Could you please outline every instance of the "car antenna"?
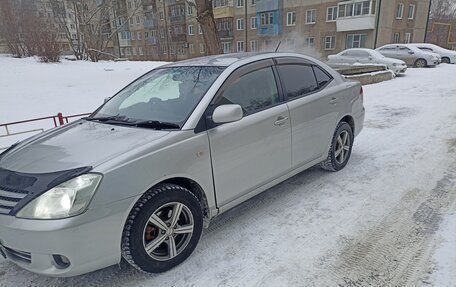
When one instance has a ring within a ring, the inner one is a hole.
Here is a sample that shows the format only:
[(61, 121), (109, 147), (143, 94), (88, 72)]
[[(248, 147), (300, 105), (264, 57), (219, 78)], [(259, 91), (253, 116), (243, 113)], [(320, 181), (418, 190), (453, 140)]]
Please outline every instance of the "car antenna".
[(277, 52), (281, 44), (281, 42), (280, 40), (275, 50), (275, 52)]

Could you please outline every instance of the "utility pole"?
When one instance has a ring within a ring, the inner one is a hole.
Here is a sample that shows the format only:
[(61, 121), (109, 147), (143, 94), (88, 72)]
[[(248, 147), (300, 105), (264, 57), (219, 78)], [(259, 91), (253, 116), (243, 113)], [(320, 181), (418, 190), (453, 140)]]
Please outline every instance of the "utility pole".
[[(119, 34), (118, 34), (117, 19), (115, 5), (112, 6), (114, 19), (115, 27), (115, 31), (118, 47), (119, 58), (122, 58), (120, 43)], [(117, 2), (116, 3), (117, 5)]]

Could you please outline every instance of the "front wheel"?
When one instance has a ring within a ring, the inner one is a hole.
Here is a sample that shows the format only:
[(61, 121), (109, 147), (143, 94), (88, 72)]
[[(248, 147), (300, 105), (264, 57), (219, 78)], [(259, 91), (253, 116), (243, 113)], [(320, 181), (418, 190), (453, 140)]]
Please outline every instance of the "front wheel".
[(427, 66), (427, 61), (423, 59), (418, 59), (417, 61), (416, 59), (415, 66), (415, 67), (419, 68), (423, 68)]
[(183, 262), (193, 252), (201, 236), (203, 221), (202, 209), (199, 201), (188, 189), (172, 184), (162, 184), (145, 193), (132, 209), (125, 225), (122, 240), (122, 254), (125, 260), (137, 269), (150, 273), (160, 273), (168, 270)]
[(344, 168), (348, 161), (350, 157), (352, 149), (353, 143), (354, 138), (352, 128), (348, 123), (344, 122), (340, 122), (337, 126), (332, 139), (327, 159), (319, 164), (323, 169), (331, 171), (338, 171)]
[(447, 57), (443, 57), (442, 59), (442, 63), (450, 64), (450, 59)]

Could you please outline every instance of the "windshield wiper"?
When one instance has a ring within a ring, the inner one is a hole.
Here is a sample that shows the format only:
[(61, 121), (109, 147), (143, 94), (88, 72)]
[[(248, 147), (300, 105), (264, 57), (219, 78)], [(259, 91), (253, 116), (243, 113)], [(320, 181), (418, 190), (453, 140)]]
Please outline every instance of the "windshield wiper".
[(88, 121), (99, 121), (103, 122), (110, 121), (115, 121), (128, 122), (125, 116), (115, 115), (115, 116), (97, 117), (88, 117), (82, 118)]
[(167, 122), (155, 120), (145, 120), (147, 121), (142, 121), (132, 122), (131, 125), (138, 127), (150, 128), (157, 129), (180, 129), (180, 127), (178, 124), (170, 122)]

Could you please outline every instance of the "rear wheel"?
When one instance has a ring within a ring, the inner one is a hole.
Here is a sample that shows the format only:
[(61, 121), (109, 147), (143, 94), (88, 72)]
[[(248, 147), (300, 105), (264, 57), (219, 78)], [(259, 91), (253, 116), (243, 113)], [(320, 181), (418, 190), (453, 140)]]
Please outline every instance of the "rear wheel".
[(416, 59), (415, 66), (415, 67), (419, 68), (423, 68), (427, 66), (427, 61), (423, 59), (418, 59), (417, 61)]
[(450, 64), (450, 59), (447, 57), (443, 57), (442, 59), (442, 63)]
[(126, 261), (139, 270), (151, 273), (157, 273), (167, 271), (184, 261), (194, 250), (201, 236), (203, 221), (202, 209), (199, 201), (190, 191), (180, 186), (172, 184), (162, 184), (145, 193), (132, 209), (125, 225), (122, 240), (122, 254)]
[(323, 169), (331, 171), (338, 171), (344, 168), (348, 161), (350, 157), (352, 149), (353, 143), (353, 132), (351, 127), (348, 123), (344, 122), (340, 122), (336, 128), (335, 132), (332, 139), (330, 148), (327, 159), (323, 162), (319, 164)]

